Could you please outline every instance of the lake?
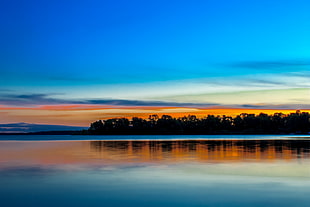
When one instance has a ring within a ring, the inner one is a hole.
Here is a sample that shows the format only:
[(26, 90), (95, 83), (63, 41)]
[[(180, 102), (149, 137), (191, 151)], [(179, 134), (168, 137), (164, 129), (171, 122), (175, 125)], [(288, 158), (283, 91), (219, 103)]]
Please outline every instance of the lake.
[(249, 206), (253, 207), (262, 206), (294, 206), (298, 207), (309, 206), (310, 200), (310, 136), (302, 136), (290, 135), (284, 136), (270, 135), (233, 135), (157, 136), (84, 136), (0, 135), (0, 196), (1, 206), (7, 207), (14, 206), (120, 206), (216, 206)]

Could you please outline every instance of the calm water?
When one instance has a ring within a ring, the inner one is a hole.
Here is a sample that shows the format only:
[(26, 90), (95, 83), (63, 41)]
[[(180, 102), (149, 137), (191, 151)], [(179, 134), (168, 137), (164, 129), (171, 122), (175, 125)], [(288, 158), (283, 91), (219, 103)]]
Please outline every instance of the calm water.
[(310, 137), (286, 136), (88, 136), (0, 136), (0, 183), (0, 204), (5, 207), (14, 206), (140, 206), (265, 206), (294, 206), (298, 207), (309, 206), (310, 200)]

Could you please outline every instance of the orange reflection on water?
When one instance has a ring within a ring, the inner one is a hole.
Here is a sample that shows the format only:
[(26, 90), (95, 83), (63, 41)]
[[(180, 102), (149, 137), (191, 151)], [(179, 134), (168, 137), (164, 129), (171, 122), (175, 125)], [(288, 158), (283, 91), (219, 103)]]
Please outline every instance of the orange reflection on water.
[(65, 141), (49, 142), (45, 141), (39, 142), (1, 142), (0, 149), (0, 167), (19, 165), (38, 165), (42, 166), (57, 165), (94, 165), (98, 166), (148, 163), (185, 163), (198, 162), (213, 163), (236, 162), (262, 162), (285, 161), (293, 161), (310, 159), (310, 141), (304, 140), (223, 140), (216, 141), (214, 140), (202, 141), (182, 141), (177, 141)]
[(139, 161), (152, 162), (160, 160), (161, 161), (171, 161), (184, 162), (188, 161), (209, 162), (227, 162), (235, 161), (239, 162), (250, 161), (267, 161), (282, 160), (305, 159), (310, 159), (309, 148), (309, 141), (283, 141), (267, 140), (269, 141), (255, 140), (244, 141), (238, 140), (224, 141), (94, 141), (90, 142), (93, 154), (99, 159), (104, 159), (111, 156), (113, 154), (115, 154), (121, 158), (131, 159), (134, 161)]

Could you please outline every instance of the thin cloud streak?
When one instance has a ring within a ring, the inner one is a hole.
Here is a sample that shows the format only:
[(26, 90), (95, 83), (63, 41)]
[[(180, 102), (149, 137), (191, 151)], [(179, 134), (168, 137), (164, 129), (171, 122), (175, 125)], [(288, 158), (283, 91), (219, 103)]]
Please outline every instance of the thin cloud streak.
[(200, 104), (192, 103), (169, 102), (159, 101), (148, 101), (134, 100), (102, 99), (80, 100), (59, 99), (50, 97), (46, 94), (25, 94), (27, 95), (21, 94), (23, 95), (2, 95), (0, 102), (0, 104), (8, 106), (20, 106), (43, 105), (52, 105), (75, 104), (85, 104), (100, 105), (123, 106), (146, 106), (169, 107), (201, 107), (216, 106), (219, 104), (213, 103), (198, 103)]
[(142, 111), (147, 110), (145, 111), (153, 110), (151, 111), (172, 110), (180, 111), (185, 110), (195, 110), (212, 109), (216, 110), (221, 109), (263, 109), (261, 110), (270, 109), (280, 109), (289, 110), (306, 109), (306, 110), (310, 109), (310, 104), (225, 104), (210, 105), (202, 104), (191, 104), (194, 106), (188, 106), (184, 105), (178, 106), (129, 106), (121, 105), (123, 106), (107, 105), (103, 105), (97, 104), (93, 105), (89, 104), (77, 104), (75, 105), (42, 105), (36, 106), (18, 107), (14, 107), (0, 106), (0, 110), (6, 110), (4, 111), (15, 110), (22, 110), (57, 111), (68, 111), (66, 112), (73, 111), (77, 112), (80, 111), (100, 111), (102, 112), (106, 110), (116, 110), (114, 109), (123, 110), (135, 110)]
[(290, 68), (299, 67), (310, 66), (310, 61), (308, 60), (279, 60), (277, 61), (248, 61), (233, 63), (228, 66), (236, 68), (257, 69), (277, 69)]
[(1, 94), (1, 97), (0, 104), (4, 105), (13, 106), (21, 106), (36, 105), (55, 104), (78, 104), (83, 102), (77, 101), (72, 101), (61, 99), (50, 98), (49, 95), (45, 94), (21, 94), (17, 95), (9, 94)]
[(310, 109), (310, 104), (277, 104), (264, 104), (266, 105), (259, 104), (255, 105), (255, 104), (246, 104), (242, 105), (232, 105), (229, 107), (236, 108), (254, 109), (286, 109), (284, 110), (290, 109), (294, 110), (303, 109)]
[[(51, 94), (50, 89), (42, 88), (35, 88), (36, 95), (40, 95), (46, 100), (47, 98), (54, 99), (60, 98), (63, 104), (67, 104), (74, 103), (79, 104), (86, 100), (92, 101), (103, 100), (130, 100), (167, 102), (171, 101), (161, 98), (170, 96), (195, 95), (213, 93), (228, 93), (245, 91), (266, 90), (297, 88), (310, 88), (310, 79), (309, 72), (306, 71), (302, 72), (298, 72), (271, 74), (258, 74), (238, 76), (189, 79), (180, 80), (143, 83), (135, 83), (129, 84), (125, 83), (116, 85), (108, 85), (102, 84), (88, 86), (70, 87), (55, 88), (56, 94)], [(10, 96), (19, 91), (23, 91), (21, 95), (26, 94), (33, 94), (32, 89), (18, 89), (16, 91), (10, 92), (0, 92), (0, 100), (10, 102), (15, 98)], [(21, 102), (23, 97), (17, 97)], [(32, 102), (24, 100), (25, 104)], [(178, 101), (179, 102), (189, 102), (185, 100)], [(36, 101), (40, 97), (35, 97)], [(42, 96), (48, 95), (48, 97), (44, 97)], [(208, 103), (214, 101), (207, 101)]]
[[(259, 96), (273, 90), (281, 90), (302, 88), (306, 89), (310, 87), (310, 79), (306, 72), (276, 74), (232, 77), (217, 79), (207, 78), (209, 79), (192, 79), (174, 82), (163, 82), (163, 84), (156, 84), (144, 85), (144, 87), (127, 85), (121, 86), (113, 96), (113, 89), (109, 90), (103, 88), (102, 92), (99, 85), (96, 90), (88, 90), (91, 91), (96, 91), (96, 93), (86, 94), (86, 89), (77, 93), (72, 95), (69, 91), (62, 91), (58, 93), (27, 93), (17, 94), (17, 91), (7, 92), (9, 91), (0, 91), (0, 105), (7, 107), (15, 107), (17, 106), (26, 107), (50, 105), (98, 105), (108, 107), (185, 107), (197, 108), (216, 107), (220, 107), (231, 102), (231, 104), (245, 105), (257, 103), (255, 99)], [(247, 92), (241, 100), (239, 96), (234, 96), (236, 92)], [(283, 104), (294, 103), (285, 98)], [(214, 93), (223, 98), (215, 100)], [(295, 97), (294, 95), (294, 99), (299, 98), (305, 98), (305, 96)], [(271, 99), (264, 99), (264, 102), (269, 100)], [(286, 97), (291, 97), (288, 93)], [(182, 99), (182, 97), (187, 97), (187, 99)], [(271, 102), (267, 103), (266, 104), (274, 104)], [(254, 93), (258, 95), (253, 96)]]

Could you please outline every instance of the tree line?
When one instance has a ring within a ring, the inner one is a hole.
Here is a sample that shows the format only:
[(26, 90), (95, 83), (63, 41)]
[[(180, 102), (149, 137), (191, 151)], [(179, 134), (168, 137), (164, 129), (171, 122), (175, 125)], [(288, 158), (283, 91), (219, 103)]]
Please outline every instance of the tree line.
[(93, 122), (85, 133), (98, 135), (103, 134), (287, 134), (291, 133), (304, 134), (308, 134), (310, 131), (310, 116), (308, 112), (302, 112), (298, 110), (296, 113), (285, 114), (281, 113), (274, 113), (272, 116), (261, 112), (259, 115), (253, 114), (243, 113), (235, 117), (224, 115), (221, 116), (209, 115), (203, 118), (198, 118), (194, 115), (191, 115), (175, 118), (169, 115), (163, 115), (160, 117), (157, 115), (150, 115), (146, 120), (138, 117), (134, 117), (130, 120), (126, 118), (116, 118), (104, 120), (100, 120)]

